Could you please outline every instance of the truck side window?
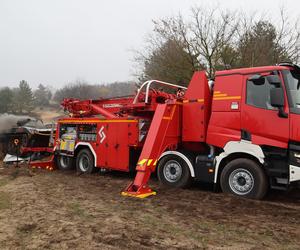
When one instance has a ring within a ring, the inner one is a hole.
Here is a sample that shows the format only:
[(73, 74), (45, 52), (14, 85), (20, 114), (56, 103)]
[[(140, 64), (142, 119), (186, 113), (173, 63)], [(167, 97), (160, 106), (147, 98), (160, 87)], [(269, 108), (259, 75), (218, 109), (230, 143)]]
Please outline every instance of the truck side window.
[(247, 80), (246, 104), (260, 108), (265, 109), (269, 109), (271, 110), (275, 108), (271, 106), (270, 101), (270, 90), (275, 87), (274, 85), (269, 83), (266, 77), (263, 77), (262, 81), (260, 84), (256, 84), (252, 81)]

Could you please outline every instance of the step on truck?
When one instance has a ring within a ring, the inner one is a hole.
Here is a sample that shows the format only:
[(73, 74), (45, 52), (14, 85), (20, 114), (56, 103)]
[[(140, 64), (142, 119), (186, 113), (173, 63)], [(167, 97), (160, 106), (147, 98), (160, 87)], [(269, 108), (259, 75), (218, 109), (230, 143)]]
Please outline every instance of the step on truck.
[(98, 100), (65, 99), (61, 105), (69, 112), (69, 117), (58, 120), (55, 144), (53, 151), (58, 169), (67, 170), (75, 167), (80, 173), (91, 173), (98, 170), (136, 171), (136, 178), (123, 190), (122, 195), (142, 198), (156, 193), (147, 184), (152, 173), (156, 173), (160, 182), (165, 185), (178, 188), (188, 187), (193, 180), (210, 183), (224, 192), (247, 198), (262, 199), (270, 188), (284, 190), (299, 184), (300, 178), (300, 69), (296, 65), (284, 63), (279, 65), (217, 71), (213, 81), (207, 79), (205, 72), (195, 72), (187, 88), (173, 84), (155, 80), (148, 81), (141, 85), (135, 96)]

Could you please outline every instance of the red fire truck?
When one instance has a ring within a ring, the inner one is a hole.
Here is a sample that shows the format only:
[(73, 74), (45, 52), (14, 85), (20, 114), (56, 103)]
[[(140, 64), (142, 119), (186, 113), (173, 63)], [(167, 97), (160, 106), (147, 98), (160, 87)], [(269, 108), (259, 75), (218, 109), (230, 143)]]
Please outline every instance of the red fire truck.
[[(86, 100), (66, 99), (61, 105), (70, 113), (70, 117), (58, 121), (54, 152), (58, 168), (65, 170), (75, 167), (80, 173), (91, 173), (97, 169), (125, 171), (137, 171), (135, 179), (121, 194), (129, 196), (146, 197), (156, 193), (147, 186), (151, 173), (156, 173), (160, 183), (177, 188), (187, 187), (193, 179), (213, 184), (221, 187), (222, 191), (244, 197), (256, 199), (263, 198), (269, 187), (284, 190), (300, 182), (300, 67), (286, 63), (272, 66), (217, 71), (214, 81), (208, 81), (205, 72), (196, 72), (187, 88), (157, 80), (145, 82), (137, 92), (136, 96), (99, 100)], [(183, 96), (176, 96), (175, 91), (185, 92)], [(173, 94), (166, 89), (173, 89)]]

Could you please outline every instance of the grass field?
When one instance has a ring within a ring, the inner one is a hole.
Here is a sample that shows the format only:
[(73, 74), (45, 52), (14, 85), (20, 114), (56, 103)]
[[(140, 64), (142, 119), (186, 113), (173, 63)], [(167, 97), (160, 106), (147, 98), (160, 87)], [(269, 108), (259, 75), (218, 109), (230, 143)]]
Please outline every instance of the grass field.
[(115, 173), (88, 175), (78, 175), (72, 172), (66, 173), (59, 171), (49, 172), (42, 170), (30, 170), (25, 167), (18, 169), (12, 166), (0, 168), (0, 249), (300, 249), (300, 194), (299, 190), (288, 193), (272, 193), (263, 201), (244, 200), (220, 193), (214, 193), (198, 185), (194, 185), (190, 190), (176, 190), (160, 187), (155, 179), (151, 180), (151, 186), (158, 191), (158, 195), (145, 199), (125, 198), (120, 195), (120, 191), (133, 179), (126, 174)]

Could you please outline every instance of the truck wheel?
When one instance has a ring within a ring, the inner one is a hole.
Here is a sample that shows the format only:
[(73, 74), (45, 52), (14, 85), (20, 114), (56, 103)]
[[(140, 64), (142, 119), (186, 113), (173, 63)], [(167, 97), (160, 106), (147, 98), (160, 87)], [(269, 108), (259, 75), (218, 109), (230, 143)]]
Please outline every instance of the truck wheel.
[(164, 185), (172, 187), (181, 188), (185, 188), (189, 186), (191, 182), (191, 176), (189, 168), (185, 160), (184, 160), (180, 157), (176, 155), (167, 155), (162, 158), (159, 162), (157, 172), (158, 178), (160, 182)]
[(56, 162), (59, 169), (65, 171), (70, 170), (74, 168), (73, 162), (73, 158), (71, 157), (66, 156), (62, 155), (59, 155), (58, 157), (57, 155)]
[(247, 198), (256, 199), (262, 199), (265, 195), (268, 188), (268, 184), (266, 176), (262, 168), (257, 163), (252, 160), (239, 158), (231, 161), (226, 165), (221, 174), (220, 180), (222, 191), (226, 193), (230, 193), (239, 196)]
[(78, 154), (76, 160), (76, 167), (78, 172), (83, 173), (91, 174), (95, 169), (94, 164), (94, 158), (90, 150), (86, 149), (82, 149)]

